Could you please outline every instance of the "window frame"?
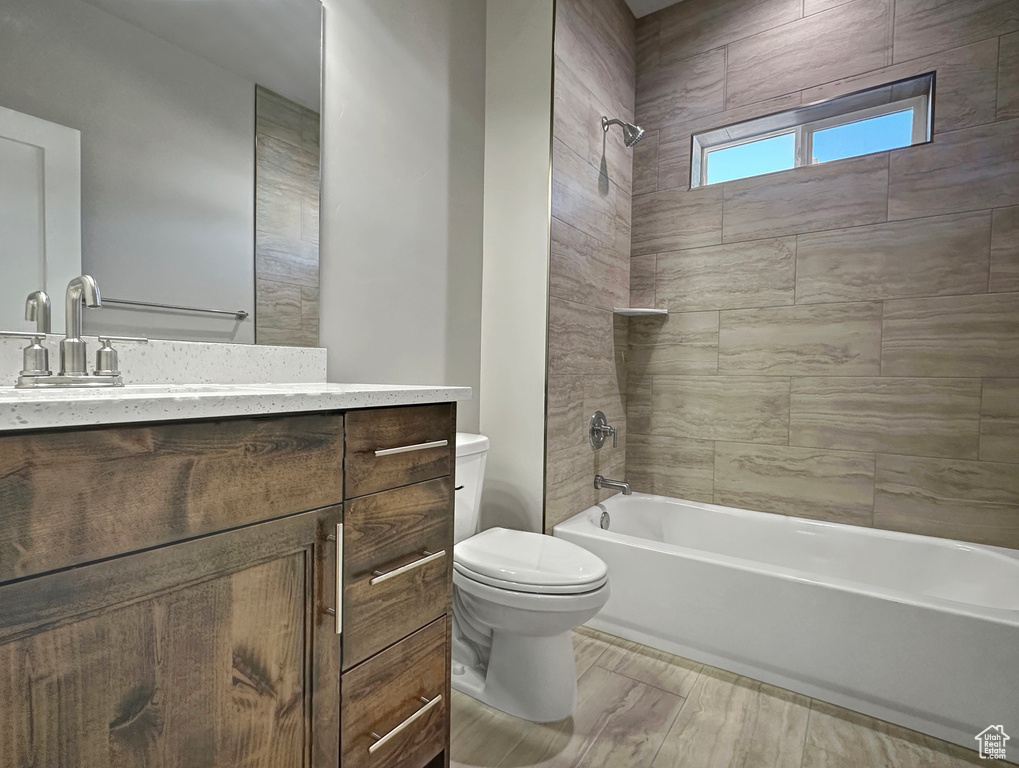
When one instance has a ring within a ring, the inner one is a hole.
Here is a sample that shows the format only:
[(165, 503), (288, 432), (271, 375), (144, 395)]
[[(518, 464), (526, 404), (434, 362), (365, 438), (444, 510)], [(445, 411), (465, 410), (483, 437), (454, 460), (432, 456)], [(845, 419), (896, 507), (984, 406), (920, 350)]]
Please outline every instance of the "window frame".
[[(813, 137), (818, 131), (910, 110), (913, 114), (910, 147), (931, 142), (933, 137), (933, 116), (936, 73), (932, 71), (793, 109), (697, 133), (691, 136), (691, 165), (690, 188), (709, 186), (708, 177), (709, 155), (714, 152), (792, 133), (794, 137), (794, 164), (792, 168), (726, 180), (733, 181), (792, 170), (821, 163), (813, 163)], [(870, 152), (839, 159), (848, 159), (876, 153)], [(727, 182), (718, 180), (711, 185)]]

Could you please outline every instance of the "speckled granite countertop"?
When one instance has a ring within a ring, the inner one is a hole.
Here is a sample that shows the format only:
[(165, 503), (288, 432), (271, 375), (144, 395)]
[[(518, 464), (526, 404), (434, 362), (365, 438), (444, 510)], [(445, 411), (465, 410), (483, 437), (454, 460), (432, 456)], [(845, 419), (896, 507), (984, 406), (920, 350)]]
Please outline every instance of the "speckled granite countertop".
[(118, 388), (30, 390), (0, 387), (0, 432), (119, 424), (301, 413), (469, 400), (472, 390), (468, 387), (309, 383), (305, 384), (256, 384), (130, 385)]

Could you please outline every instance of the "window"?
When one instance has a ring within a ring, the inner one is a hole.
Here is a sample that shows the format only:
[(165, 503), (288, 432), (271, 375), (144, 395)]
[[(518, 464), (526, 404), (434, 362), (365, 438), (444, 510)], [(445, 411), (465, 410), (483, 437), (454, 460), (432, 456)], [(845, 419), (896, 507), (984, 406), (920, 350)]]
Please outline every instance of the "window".
[(931, 140), (934, 73), (924, 75), (839, 97), (831, 100), (696, 134), (692, 141), (691, 186), (696, 187), (925, 143)]

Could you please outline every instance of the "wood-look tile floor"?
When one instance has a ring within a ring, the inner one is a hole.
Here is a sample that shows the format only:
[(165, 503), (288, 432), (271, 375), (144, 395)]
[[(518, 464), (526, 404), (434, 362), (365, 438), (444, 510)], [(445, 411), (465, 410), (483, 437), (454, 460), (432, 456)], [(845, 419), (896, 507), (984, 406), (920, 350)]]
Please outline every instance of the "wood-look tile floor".
[(452, 768), (520, 768), (536, 766), (543, 768), (956, 768), (1007, 764), (979, 759), (976, 752), (788, 691), (634, 643), (583, 628), (574, 634), (580, 695), (575, 716), (555, 724), (534, 724), (497, 711), (453, 690), (451, 748)]

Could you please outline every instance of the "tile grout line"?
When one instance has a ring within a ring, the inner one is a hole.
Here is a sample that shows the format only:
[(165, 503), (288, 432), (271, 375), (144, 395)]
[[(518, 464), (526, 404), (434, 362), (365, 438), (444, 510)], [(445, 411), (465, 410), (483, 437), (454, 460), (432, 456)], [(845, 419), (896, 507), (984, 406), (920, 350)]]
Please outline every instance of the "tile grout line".
[(806, 759), (806, 751), (807, 741), (810, 729), (810, 720), (813, 712), (814, 700), (813, 698), (809, 698), (807, 718), (801, 750), (800, 768), (803, 768), (804, 762)]

